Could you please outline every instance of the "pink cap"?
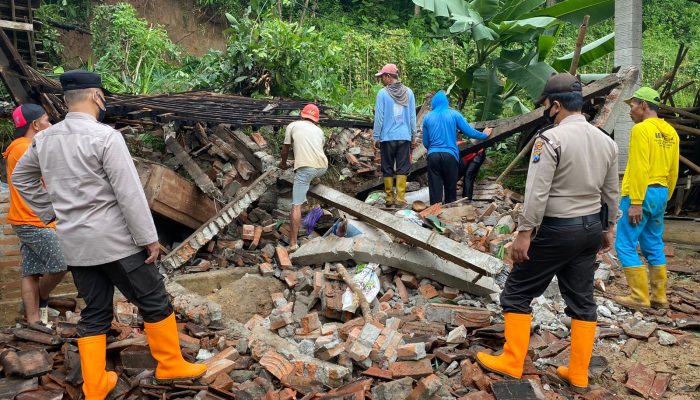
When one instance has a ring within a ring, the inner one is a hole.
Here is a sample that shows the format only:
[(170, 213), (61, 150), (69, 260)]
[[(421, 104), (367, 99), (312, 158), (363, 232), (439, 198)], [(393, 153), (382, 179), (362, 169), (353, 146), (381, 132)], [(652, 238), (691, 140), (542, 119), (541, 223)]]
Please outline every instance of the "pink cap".
[(399, 72), (397, 66), (394, 64), (385, 64), (379, 72), (374, 75), (377, 77), (381, 76), (385, 74), (389, 74), (398, 75)]
[(14, 110), (12, 115), (14, 123), (16, 128), (20, 128), (26, 126), (27, 122), (22, 112), (22, 106), (19, 106)]

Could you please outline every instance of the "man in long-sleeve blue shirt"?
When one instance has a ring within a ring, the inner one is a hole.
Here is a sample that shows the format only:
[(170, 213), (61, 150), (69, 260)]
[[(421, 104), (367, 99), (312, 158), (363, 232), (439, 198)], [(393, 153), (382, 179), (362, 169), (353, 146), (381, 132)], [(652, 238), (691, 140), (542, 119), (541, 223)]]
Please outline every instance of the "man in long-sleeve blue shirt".
[[(394, 204), (401, 206), (406, 205), (405, 194), (407, 176), (411, 165), (410, 158), (412, 142), (415, 146), (417, 132), (416, 125), (415, 100), (413, 91), (398, 81), (398, 70), (395, 64), (386, 64), (375, 76), (381, 79), (384, 88), (379, 91), (376, 98), (374, 121), (374, 135), (375, 147), (380, 149), (381, 159), (381, 169), (383, 177), (386, 196), (386, 203), (389, 207)], [(395, 202), (393, 194), (394, 178), (396, 178), (396, 197)]]
[(456, 139), (457, 128), (465, 135), (471, 138), (483, 140), (489, 136), (492, 129), (487, 127), (483, 133), (472, 128), (458, 111), (449, 108), (449, 100), (443, 91), (438, 91), (432, 99), (432, 111), (426, 115), (422, 126), (423, 144), (428, 151), (428, 175), (430, 199), (430, 204), (443, 203), (443, 190), (445, 203), (450, 203), (456, 200), (456, 185), (458, 177), (459, 161), (459, 152)]

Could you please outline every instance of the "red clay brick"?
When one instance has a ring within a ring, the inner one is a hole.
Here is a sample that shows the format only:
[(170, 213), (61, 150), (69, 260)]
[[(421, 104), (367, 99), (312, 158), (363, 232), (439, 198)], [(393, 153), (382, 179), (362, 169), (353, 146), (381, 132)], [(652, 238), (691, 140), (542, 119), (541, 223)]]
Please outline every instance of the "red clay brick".
[(242, 230), (241, 238), (244, 240), (251, 241), (255, 238), (254, 237), (255, 226), (251, 225), (243, 225)]
[(287, 250), (283, 247), (279, 246), (275, 248), (276, 252), (276, 255), (279, 265), (282, 269), (290, 269), (292, 268), (292, 264), (289, 257)]
[(649, 394), (654, 383), (655, 376), (655, 372), (639, 362), (627, 371), (628, 379), (624, 386), (639, 395), (646, 398)]
[(392, 372), (395, 379), (399, 379), (408, 376), (415, 379), (427, 376), (433, 373), (432, 365), (428, 359), (424, 359), (417, 361), (401, 361), (390, 364), (389, 369)]
[(20, 242), (18, 237), (14, 236), (10, 236), (8, 237), (4, 237), (0, 238), (0, 246), (17, 245), (19, 245)]
[(473, 392), (459, 398), (457, 399), (460, 400), (494, 400), (496, 399), (492, 395), (485, 391), (479, 391), (477, 392)]
[(397, 289), (403, 303), (407, 303), (409, 299), (408, 293), (406, 288), (404, 284), (401, 279), (397, 277), (396, 279), (395, 277), (395, 284), (397, 287)]
[(393, 379), (393, 375), (392, 371), (388, 370), (384, 370), (373, 366), (368, 369), (362, 372), (362, 374), (367, 376), (384, 379), (389, 380)]
[(407, 400), (427, 400), (431, 399), (434, 394), (441, 388), (442, 384), (441, 379), (436, 375), (432, 374), (420, 380), (408, 397)]
[(434, 286), (430, 284), (424, 284), (426, 285), (421, 285), (418, 289), (422, 297), (426, 299), (431, 299), (438, 296), (438, 293)]

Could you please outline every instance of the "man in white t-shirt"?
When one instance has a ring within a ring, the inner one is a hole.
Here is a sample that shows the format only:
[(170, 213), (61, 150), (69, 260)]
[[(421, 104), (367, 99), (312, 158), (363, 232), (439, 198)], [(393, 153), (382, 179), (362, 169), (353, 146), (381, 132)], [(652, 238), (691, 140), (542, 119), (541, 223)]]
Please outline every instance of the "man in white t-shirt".
[(294, 178), (292, 202), (292, 208), (290, 216), (291, 222), (291, 229), (289, 251), (298, 249), (297, 238), (301, 223), (301, 205), (306, 202), (306, 195), (313, 179), (322, 176), (327, 170), (328, 162), (323, 149), (325, 137), (323, 132), (317, 124), (319, 120), (319, 108), (313, 104), (306, 104), (301, 113), (301, 119), (288, 125), (286, 129), (284, 143), (281, 152), (281, 160), (279, 167), (284, 170), (288, 168), (287, 162), (290, 146), (293, 146), (294, 158)]

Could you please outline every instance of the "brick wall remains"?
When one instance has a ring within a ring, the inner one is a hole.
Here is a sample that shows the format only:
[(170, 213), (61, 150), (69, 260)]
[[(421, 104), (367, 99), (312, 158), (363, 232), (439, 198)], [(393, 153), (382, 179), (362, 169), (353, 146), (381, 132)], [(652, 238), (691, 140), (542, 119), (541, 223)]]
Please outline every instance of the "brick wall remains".
[[(21, 272), (21, 266), (20, 243), (12, 227), (7, 221), (7, 215), (9, 208), (9, 191), (4, 191), (0, 190), (0, 326), (5, 326), (12, 325), (18, 317), (22, 317), (19, 313), (19, 306), (21, 302), (20, 290)], [(53, 297), (65, 295), (69, 295), (74, 296), (77, 291), (74, 286), (71, 275), (67, 274), (63, 281), (52, 293)]]

